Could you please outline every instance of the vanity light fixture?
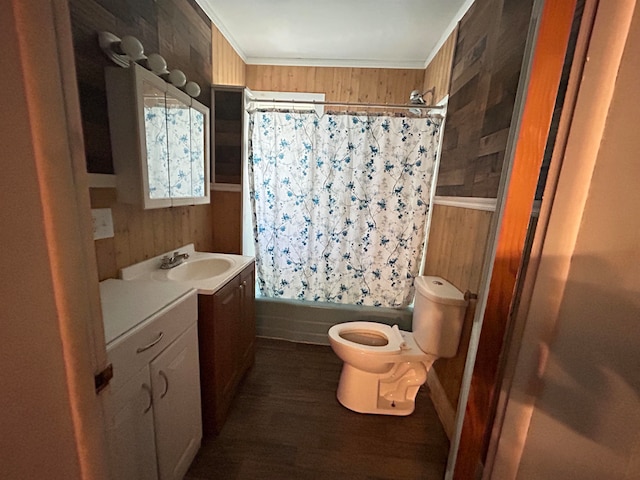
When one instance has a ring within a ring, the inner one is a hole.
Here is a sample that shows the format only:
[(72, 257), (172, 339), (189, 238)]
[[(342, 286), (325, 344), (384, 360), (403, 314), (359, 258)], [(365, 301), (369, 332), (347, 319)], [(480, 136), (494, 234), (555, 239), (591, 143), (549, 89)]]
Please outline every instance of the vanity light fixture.
[(108, 32), (99, 32), (98, 37), (99, 45), (108, 58), (121, 67), (127, 68), (131, 62), (135, 62), (146, 59), (142, 43), (136, 38), (132, 36), (123, 36), (122, 39)]
[(166, 61), (159, 53), (152, 53), (145, 57), (143, 44), (135, 37), (130, 35), (124, 36), (120, 38), (109, 32), (104, 31), (98, 33), (98, 41), (100, 47), (107, 57), (117, 65), (124, 68), (128, 68), (131, 63), (139, 63), (148, 70), (159, 76), (176, 87), (182, 89), (190, 96), (196, 98), (201, 92), (200, 86), (196, 82), (188, 81), (183, 71), (176, 69), (168, 71)]

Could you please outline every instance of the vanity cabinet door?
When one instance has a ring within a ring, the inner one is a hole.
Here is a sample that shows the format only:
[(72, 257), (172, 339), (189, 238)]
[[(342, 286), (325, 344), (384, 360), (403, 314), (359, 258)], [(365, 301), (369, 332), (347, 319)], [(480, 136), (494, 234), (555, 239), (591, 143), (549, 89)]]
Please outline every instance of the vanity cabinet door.
[(215, 327), (214, 342), (215, 359), (214, 361), (216, 393), (216, 424), (218, 431), (224, 422), (229, 407), (233, 398), (238, 381), (237, 346), (238, 341), (237, 328), (240, 311), (239, 277), (235, 277), (214, 295), (213, 310), (213, 319)]
[(238, 326), (239, 330), (238, 335), (239, 340), (238, 345), (238, 359), (241, 370), (241, 376), (254, 363), (255, 353), (255, 338), (256, 334), (255, 317), (255, 269), (253, 264), (244, 270), (240, 275), (241, 313)]
[(154, 403), (153, 414), (155, 422), (155, 435), (159, 476), (160, 480), (178, 480), (183, 478), (200, 445), (202, 435), (199, 374), (197, 326), (194, 324), (150, 363)]
[(226, 419), (227, 414), (240, 382), (247, 370), (253, 364), (255, 353), (254, 264), (251, 264), (213, 295), (198, 295), (198, 319), (202, 397), (203, 428), (205, 436), (219, 433)]
[(156, 448), (154, 432), (154, 422), (151, 383), (149, 366), (146, 366), (116, 391), (112, 392), (106, 392), (104, 399), (110, 474), (110, 478), (121, 480), (157, 480)]

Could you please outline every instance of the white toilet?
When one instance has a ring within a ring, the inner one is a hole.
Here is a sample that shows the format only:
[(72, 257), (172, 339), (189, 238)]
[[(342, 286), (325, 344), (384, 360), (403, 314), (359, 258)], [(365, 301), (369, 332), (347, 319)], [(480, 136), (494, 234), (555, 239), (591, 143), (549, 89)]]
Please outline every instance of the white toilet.
[(330, 343), (334, 351), (344, 363), (337, 392), (338, 401), (348, 409), (361, 413), (397, 415), (409, 415), (414, 411), (416, 395), (420, 386), (426, 381), (427, 373), (436, 359), (456, 356), (467, 303), (462, 292), (442, 278), (429, 276), (416, 277), (414, 284), (416, 291), (412, 324), (413, 332), (400, 331), (397, 326), (392, 327), (379, 323), (360, 321), (343, 323), (332, 326), (328, 333)]

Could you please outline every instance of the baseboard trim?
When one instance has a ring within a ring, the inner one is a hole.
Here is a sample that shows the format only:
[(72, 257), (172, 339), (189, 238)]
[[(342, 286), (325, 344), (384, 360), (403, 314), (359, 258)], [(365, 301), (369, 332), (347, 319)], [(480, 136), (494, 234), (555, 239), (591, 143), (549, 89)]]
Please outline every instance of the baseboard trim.
[(431, 398), (439, 418), (442, 424), (446, 434), (450, 441), (452, 440), (455, 429), (455, 410), (452, 406), (441, 384), (434, 368), (431, 368), (427, 377), (427, 384), (429, 388)]

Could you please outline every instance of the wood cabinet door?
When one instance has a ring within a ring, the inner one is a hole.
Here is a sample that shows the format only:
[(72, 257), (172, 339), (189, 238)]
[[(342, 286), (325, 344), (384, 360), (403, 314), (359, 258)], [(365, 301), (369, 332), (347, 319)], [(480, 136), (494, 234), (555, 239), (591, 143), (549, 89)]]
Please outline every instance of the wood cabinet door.
[(228, 86), (212, 86), (213, 115), (212, 142), (214, 146), (212, 149), (213, 181), (218, 184), (242, 184), (243, 133), (244, 87)]
[(214, 355), (216, 410), (216, 423), (218, 431), (222, 425), (236, 388), (238, 380), (237, 348), (238, 340), (238, 321), (240, 313), (239, 277), (235, 277), (214, 295), (213, 304), (214, 339)]
[(183, 478), (200, 445), (202, 436), (197, 328), (195, 323), (171, 344), (157, 357), (150, 364), (154, 404), (154, 414), (159, 475), (160, 480), (178, 480)]
[(253, 263), (213, 295), (198, 295), (200, 368), (202, 387), (203, 428), (206, 435), (212, 435), (220, 432), (239, 383), (246, 370), (253, 364), (255, 353), (255, 339), (254, 266)]

